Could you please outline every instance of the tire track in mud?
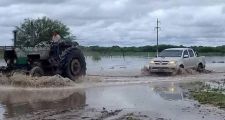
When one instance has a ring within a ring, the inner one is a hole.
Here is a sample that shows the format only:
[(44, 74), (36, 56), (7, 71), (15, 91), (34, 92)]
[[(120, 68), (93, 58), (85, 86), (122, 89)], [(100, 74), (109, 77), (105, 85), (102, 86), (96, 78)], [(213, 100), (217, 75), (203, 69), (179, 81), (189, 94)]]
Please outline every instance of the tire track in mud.
[(194, 70), (190, 69), (186, 70), (182, 70), (176, 75), (172, 75), (168, 73), (149, 73), (149, 71), (143, 70), (142, 69), (142, 73), (139, 75), (112, 75), (96, 74), (88, 74), (85, 76), (96, 77), (110, 77), (114, 78), (112, 77), (131, 78), (147, 77), (175, 77), (180, 76), (195, 75), (211, 74), (216, 73), (214, 74), (219, 73), (225, 73), (225, 72), (218, 72), (207, 70), (206, 70), (202, 72), (198, 72)]
[(149, 74), (149, 73), (147, 70), (148, 74), (143, 74), (131, 76), (132, 75), (102, 75), (98, 74), (94, 75), (86, 75), (89, 77), (95, 77), (101, 79), (101, 82), (106, 83), (112, 84), (113, 86), (113, 82), (115, 85), (122, 84), (147, 84), (153, 82), (176, 82), (201, 81), (205, 81), (218, 80), (225, 79), (225, 72), (218, 72), (207, 70), (204, 71), (200, 73), (192, 69), (187, 69), (189, 70), (182, 70), (179, 75), (172, 76), (169, 74)]

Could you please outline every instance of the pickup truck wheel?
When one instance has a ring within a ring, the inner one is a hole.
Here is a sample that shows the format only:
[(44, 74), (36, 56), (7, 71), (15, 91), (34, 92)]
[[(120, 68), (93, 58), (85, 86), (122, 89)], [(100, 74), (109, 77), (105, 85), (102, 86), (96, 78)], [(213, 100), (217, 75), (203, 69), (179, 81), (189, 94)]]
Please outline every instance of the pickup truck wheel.
[(180, 70), (181, 68), (184, 69), (184, 65), (181, 64), (179, 67)]
[(197, 71), (199, 72), (203, 72), (205, 68), (204, 67), (201, 63), (199, 65), (198, 63)]
[(177, 73), (178, 75), (180, 70), (178, 69), (179, 70), (175, 70), (170, 74), (173, 76), (177, 75)]

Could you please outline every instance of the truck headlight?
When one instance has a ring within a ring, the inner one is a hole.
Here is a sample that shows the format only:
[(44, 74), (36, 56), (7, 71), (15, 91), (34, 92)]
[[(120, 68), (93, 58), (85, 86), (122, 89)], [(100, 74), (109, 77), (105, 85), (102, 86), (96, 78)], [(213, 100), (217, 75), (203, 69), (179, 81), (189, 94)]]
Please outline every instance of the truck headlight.
[(154, 61), (150, 61), (150, 64), (154, 64)]
[(176, 64), (178, 62), (176, 61), (169, 61), (169, 64)]

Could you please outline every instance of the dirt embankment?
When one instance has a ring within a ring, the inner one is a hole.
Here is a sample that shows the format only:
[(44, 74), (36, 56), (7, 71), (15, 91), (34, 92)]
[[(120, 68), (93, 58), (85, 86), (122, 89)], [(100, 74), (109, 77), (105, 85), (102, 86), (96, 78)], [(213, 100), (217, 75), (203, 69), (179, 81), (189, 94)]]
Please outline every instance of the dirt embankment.
[(35, 77), (33, 77), (21, 74), (18, 73), (11, 76), (0, 75), (0, 85), (7, 86), (8, 84), (8, 86), (25, 87), (57, 87), (70, 86), (75, 84), (74, 82), (67, 78), (63, 78), (63, 77), (59, 75), (51, 76)]
[(15, 74), (11, 75), (0, 74), (0, 86), (18, 87), (27, 88), (45, 88), (68, 87), (83, 88), (83, 84), (84, 85), (92, 83), (97, 83), (102, 82), (102, 79), (104, 78), (97, 76), (83, 76), (79, 78), (75, 81), (73, 81), (68, 78), (63, 77), (59, 75), (49, 76), (36, 77), (32, 77), (28, 75), (25, 75), (21, 73), (13, 73)]

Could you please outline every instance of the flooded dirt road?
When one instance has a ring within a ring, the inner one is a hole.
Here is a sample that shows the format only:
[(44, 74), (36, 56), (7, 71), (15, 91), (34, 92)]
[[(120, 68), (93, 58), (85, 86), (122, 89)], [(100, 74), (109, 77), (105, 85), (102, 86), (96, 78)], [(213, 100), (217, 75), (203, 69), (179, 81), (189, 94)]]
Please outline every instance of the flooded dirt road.
[(221, 120), (225, 119), (225, 111), (213, 107), (200, 105), (199, 103), (193, 100), (188, 99), (186, 95), (188, 90), (182, 88), (179, 83), (175, 82), (164, 82), (162, 83), (141, 84), (135, 85), (124, 85), (101, 87), (95, 87), (84, 89), (79, 89), (69, 88), (36, 90), (28, 89), (15, 89), (1, 90), (0, 101), (1, 101), (1, 105), (0, 109), (1, 119), (77, 119), (85, 119), (89, 120), (92, 119), (114, 119), (114, 120), (122, 118), (127, 115), (133, 118), (143, 119), (168, 120), (202, 120), (200, 119), (209, 120)]
[(190, 82), (199, 81), (205, 82), (214, 81), (218, 81), (225, 78), (225, 64), (212, 61), (218, 61), (225, 58), (207, 58), (207, 69), (215, 71), (211, 73), (200, 73), (186, 74), (174, 76), (142, 76), (141, 69), (148, 63), (149, 59), (144, 57), (130, 57), (122, 58), (123, 57), (108, 58), (104, 57), (99, 60), (94, 62), (91, 58), (87, 58), (87, 77), (82, 78), (82, 82), (75, 83), (71, 86), (41, 88), (31, 87), (21, 88), (9, 86), (0, 86), (0, 119), (19, 119), (23, 120), (26, 119), (30, 120), (43, 119), (64, 119), (87, 120), (95, 119), (100, 120), (125, 120), (129, 119), (152, 120), (225, 120), (225, 111), (209, 105), (201, 105), (197, 101), (187, 98), (187, 92), (188, 90), (181, 87), (180, 84), (185, 84)]
[[(87, 58), (87, 74), (90, 75), (112, 76), (137, 76), (141, 75), (141, 70), (143, 67), (148, 65), (151, 58), (152, 57), (144, 56), (128, 56), (124, 57), (120, 56), (106, 57), (107, 56), (101, 57), (100, 58), (102, 59), (95, 60), (90, 56), (88, 57)], [(206, 57), (206, 69), (215, 71), (216, 72), (225, 72), (225, 57), (223, 56), (209, 56), (211, 57)]]

